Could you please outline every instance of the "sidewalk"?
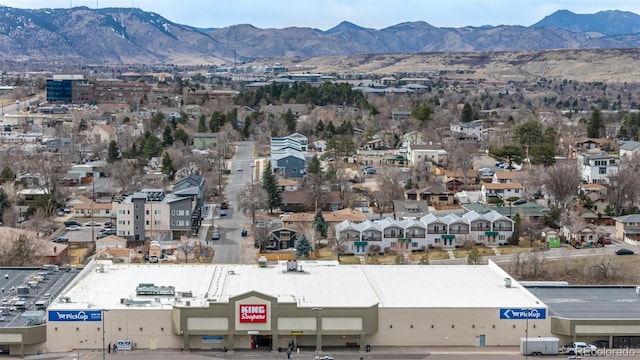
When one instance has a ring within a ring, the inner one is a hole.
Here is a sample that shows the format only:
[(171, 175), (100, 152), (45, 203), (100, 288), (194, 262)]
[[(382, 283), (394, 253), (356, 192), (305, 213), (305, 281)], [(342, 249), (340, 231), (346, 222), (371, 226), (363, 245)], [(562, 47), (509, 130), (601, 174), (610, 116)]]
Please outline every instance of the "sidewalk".
[[(328, 355), (334, 356), (338, 360), (348, 358), (358, 359), (361, 355), (364, 359), (379, 359), (387, 354), (396, 357), (404, 355), (408, 358), (425, 357), (431, 355), (469, 355), (473, 354), (494, 355), (520, 355), (519, 349), (515, 347), (411, 347), (380, 346), (382, 347), (373, 347), (371, 353), (361, 352), (356, 349), (341, 348), (337, 349), (327, 349), (320, 354), (321, 356)], [(257, 357), (261, 359), (286, 359), (286, 353), (243, 349), (233, 352), (224, 353), (218, 350), (204, 351), (199, 350), (188, 352), (171, 349), (161, 349), (159, 350), (145, 350), (123, 351), (105, 354), (105, 359), (115, 359), (122, 356), (127, 357), (134, 357), (151, 360), (180, 358), (184, 360), (189, 359), (213, 358), (236, 359), (253, 359)], [(25, 356), (24, 359), (33, 360), (75, 359), (79, 360), (98, 359), (102, 357), (102, 351), (97, 350), (93, 351), (86, 351), (63, 353), (49, 353)], [(311, 350), (303, 350), (298, 354), (294, 354), (294, 359), (315, 359), (315, 352)]]

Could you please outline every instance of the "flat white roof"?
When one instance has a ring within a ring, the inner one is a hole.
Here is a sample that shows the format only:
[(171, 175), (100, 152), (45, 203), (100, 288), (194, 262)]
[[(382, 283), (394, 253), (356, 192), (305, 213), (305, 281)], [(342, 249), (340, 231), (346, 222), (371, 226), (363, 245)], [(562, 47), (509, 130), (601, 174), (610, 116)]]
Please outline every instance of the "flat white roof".
[[(123, 309), (127, 308), (146, 309), (171, 309), (175, 304), (184, 306), (188, 300), (191, 306), (207, 306), (208, 301), (227, 302), (230, 298), (254, 291), (277, 298), (279, 303), (297, 303), (299, 307), (368, 307), (377, 305), (381, 308), (509, 308), (547, 307), (512, 278), (510, 288), (505, 287), (505, 278), (511, 278), (495, 264), (473, 266), (459, 265), (339, 265), (335, 262), (311, 262), (299, 261), (298, 266), (303, 272), (286, 271), (286, 262), (261, 268), (257, 265), (181, 264), (164, 265), (150, 264), (107, 264), (101, 268), (92, 262), (59, 297), (50, 305), (49, 309)], [(141, 283), (153, 283), (157, 286), (174, 286), (176, 293), (191, 292), (194, 297), (183, 297), (178, 304), (175, 296), (160, 295), (136, 296), (136, 287)], [(60, 301), (61, 297), (67, 297), (69, 302)], [(129, 304), (122, 303), (121, 299), (127, 299)]]

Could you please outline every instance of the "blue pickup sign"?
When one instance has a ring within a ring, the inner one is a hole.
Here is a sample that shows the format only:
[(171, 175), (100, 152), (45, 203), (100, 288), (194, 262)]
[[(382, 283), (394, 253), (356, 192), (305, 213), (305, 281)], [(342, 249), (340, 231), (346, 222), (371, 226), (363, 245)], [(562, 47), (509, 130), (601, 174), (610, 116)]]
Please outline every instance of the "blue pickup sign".
[(500, 308), (500, 319), (509, 320), (521, 320), (530, 319), (537, 320), (546, 319), (546, 309), (544, 308), (527, 309), (517, 308)]

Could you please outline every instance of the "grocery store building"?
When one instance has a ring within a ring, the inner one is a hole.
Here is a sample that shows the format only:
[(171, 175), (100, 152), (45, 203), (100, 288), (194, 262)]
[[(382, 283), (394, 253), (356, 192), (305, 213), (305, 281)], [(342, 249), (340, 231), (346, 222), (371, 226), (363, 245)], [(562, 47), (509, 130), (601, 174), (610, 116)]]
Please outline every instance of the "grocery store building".
[(52, 352), (102, 348), (103, 342), (127, 349), (244, 349), (279, 351), (292, 345), (312, 349), (351, 347), (365, 351), (366, 346), (516, 346), (522, 336), (550, 336), (550, 327), (547, 306), (495, 264), (442, 266), (426, 265), (339, 265), (335, 262), (285, 261), (272, 264), (248, 265), (184, 264), (119, 264), (91, 262), (51, 303), (47, 311), (46, 350)]

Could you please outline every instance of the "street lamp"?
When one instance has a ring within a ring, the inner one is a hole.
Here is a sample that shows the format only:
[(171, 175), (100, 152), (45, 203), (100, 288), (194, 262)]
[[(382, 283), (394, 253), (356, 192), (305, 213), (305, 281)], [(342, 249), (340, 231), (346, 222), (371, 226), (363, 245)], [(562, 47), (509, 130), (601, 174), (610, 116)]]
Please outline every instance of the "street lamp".
[(316, 359), (319, 351), (322, 351), (322, 339), (321, 328), (319, 320), (319, 312), (323, 310), (323, 308), (319, 307), (313, 307), (310, 309), (316, 313)]

